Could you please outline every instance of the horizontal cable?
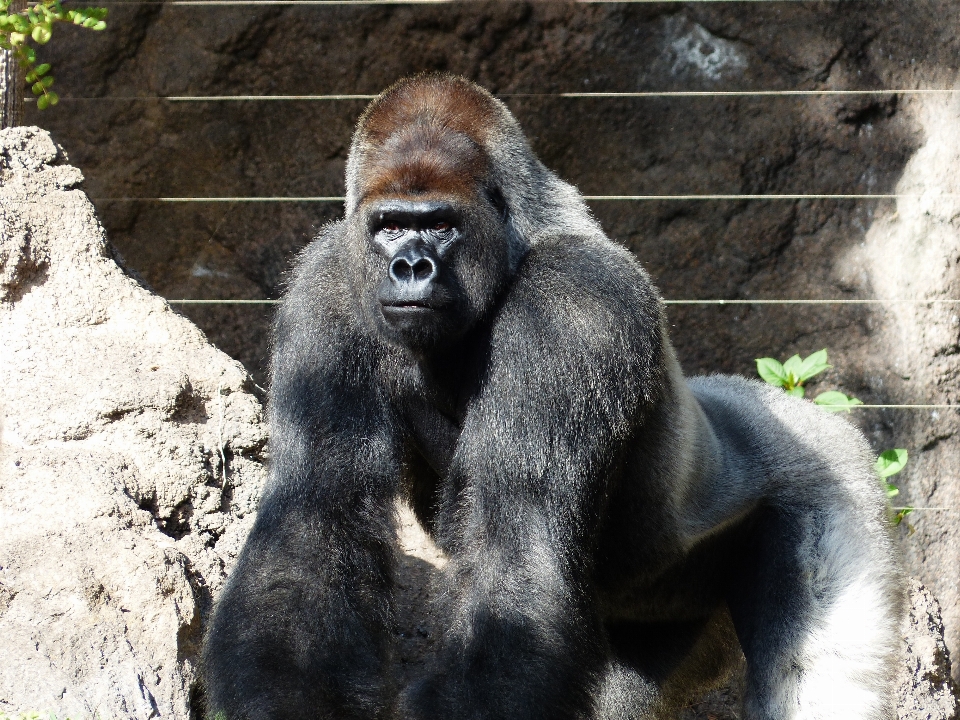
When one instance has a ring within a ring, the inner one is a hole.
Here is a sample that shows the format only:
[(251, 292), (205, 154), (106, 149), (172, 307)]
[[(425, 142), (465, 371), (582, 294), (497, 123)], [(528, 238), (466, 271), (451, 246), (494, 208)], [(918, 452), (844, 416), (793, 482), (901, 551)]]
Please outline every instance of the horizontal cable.
[(90, 198), (94, 202), (149, 202), (172, 203), (242, 203), (249, 202), (256, 203), (281, 202), (300, 203), (323, 202), (344, 202), (345, 198), (341, 196), (304, 196), (300, 197), (276, 196), (251, 197), (247, 196), (226, 196), (222, 197), (122, 197)]
[[(96, 4), (108, 6), (137, 5), (205, 6), (228, 6), (317, 5), (422, 5), (452, 4), (461, 0), (128, 0), (105, 0)], [(693, 2), (698, 3), (721, 2), (729, 2), (729, 0), (574, 0), (579, 4), (637, 4)], [(799, 2), (807, 0), (736, 0), (742, 4), (769, 2)], [(838, 2), (841, 0), (819, 0), (823, 2)]]
[(281, 301), (272, 299), (174, 299), (167, 299), (167, 303), (185, 305), (218, 304), (247, 304), (252, 305), (259, 304), (266, 305), (277, 304)]
[[(582, 195), (585, 201), (703, 201), (786, 200), (790, 201), (805, 200), (886, 200), (960, 197), (958, 193), (894, 194), (719, 194), (641, 195)], [(258, 202), (297, 203), (328, 202), (345, 202), (344, 196), (207, 196), (205, 197), (112, 197), (90, 198), (95, 202), (150, 202), (173, 203), (235, 203)]]
[(745, 299), (669, 300), (663, 299), (663, 303), (669, 305), (877, 305), (900, 304), (925, 305), (930, 304), (960, 304), (960, 299), (923, 299), (893, 300), (865, 299)]
[(960, 508), (940, 507), (891, 507), (891, 510), (896, 511), (908, 510), (913, 511), (945, 511), (960, 512)]
[[(866, 90), (826, 89), (796, 90), (691, 91), (588, 92), (534, 93), (497, 93), (497, 97), (504, 99), (524, 98), (613, 99), (728, 97), (791, 97), (890, 95), (916, 95), (959, 94), (960, 89), (888, 89)], [(378, 94), (321, 94), (265, 95), (239, 95), (131, 96), (79, 97), (61, 96), (59, 101), (168, 101), (172, 102), (269, 101), (369, 101), (377, 98)], [(35, 98), (26, 98), (32, 103)]]
[[(706, 301), (662, 300), (666, 304), (685, 304), (689, 303), (702, 304), (745, 304), (752, 303), (801, 304), (816, 303), (821, 304), (844, 303), (882, 303), (885, 301), (814, 300), (746, 300), (740, 301), (718, 300)], [(168, 299), (167, 303), (181, 305), (207, 305), (224, 304), (247, 305), (272, 305), (279, 304), (281, 300), (269, 299), (236, 299), (228, 300), (206, 299)], [(851, 406), (843, 406), (843, 409), (960, 409), (960, 405), (952, 404), (873, 404), (865, 403)], [(896, 302), (906, 302), (923, 303), (939, 301), (892, 301)], [(960, 303), (960, 300), (948, 300), (943, 302)]]
[[(672, 300), (663, 299), (662, 303), (668, 305), (877, 305), (900, 304), (922, 305), (937, 304), (960, 304), (960, 299), (895, 300), (862, 299), (742, 299)], [(274, 299), (167, 299), (167, 303), (176, 304), (276, 304), (281, 301)]]
[[(956, 299), (902, 300), (889, 300), (827, 299), (735, 299), (731, 300), (721, 299), (699, 300), (669, 300), (663, 299), (662, 304), (669, 305), (709, 306), (738, 305), (881, 305), (902, 304), (913, 305), (960, 304), (960, 300)], [(278, 304), (280, 300), (268, 299), (168, 299), (167, 303), (185, 305), (215, 305), (219, 304), (224, 305), (234, 304), (239, 305), (265, 305)]]

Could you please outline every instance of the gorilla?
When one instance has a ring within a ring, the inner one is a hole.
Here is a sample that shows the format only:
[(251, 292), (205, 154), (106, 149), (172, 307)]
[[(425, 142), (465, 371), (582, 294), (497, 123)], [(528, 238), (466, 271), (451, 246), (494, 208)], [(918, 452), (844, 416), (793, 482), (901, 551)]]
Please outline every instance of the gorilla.
[[(684, 378), (670, 344), (659, 294), (631, 253), (607, 239), (576, 190), (540, 164), (507, 107), (472, 82), (448, 75), (423, 75), (401, 81), (375, 99), (359, 120), (347, 160), (345, 218), (325, 227), (300, 256), (276, 320), (270, 405), (271, 471), (252, 530), (213, 613), (202, 659), (209, 713), (233, 720), (363, 719), (448, 720), (665, 719), (745, 663), (743, 716), (751, 720), (876, 720), (896, 717), (892, 690), (902, 598), (886, 503), (865, 439), (845, 421), (769, 386), (735, 377)], [(433, 612), (443, 630), (429, 670), (405, 688), (390, 673), (396, 500), (405, 500), (448, 558)]]

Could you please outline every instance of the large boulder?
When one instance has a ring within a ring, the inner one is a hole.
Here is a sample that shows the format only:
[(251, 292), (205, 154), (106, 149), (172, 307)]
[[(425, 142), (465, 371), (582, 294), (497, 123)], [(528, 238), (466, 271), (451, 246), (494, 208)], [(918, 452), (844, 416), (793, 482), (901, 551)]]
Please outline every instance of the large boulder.
[(0, 457), (0, 711), (48, 710), (75, 718), (190, 717), (202, 621), (249, 527), (264, 477), (265, 428), (244, 367), (209, 344), (197, 328), (120, 269), (89, 201), (79, 187), (83, 178), (46, 133), (33, 127), (0, 131), (0, 379), (3, 432)]

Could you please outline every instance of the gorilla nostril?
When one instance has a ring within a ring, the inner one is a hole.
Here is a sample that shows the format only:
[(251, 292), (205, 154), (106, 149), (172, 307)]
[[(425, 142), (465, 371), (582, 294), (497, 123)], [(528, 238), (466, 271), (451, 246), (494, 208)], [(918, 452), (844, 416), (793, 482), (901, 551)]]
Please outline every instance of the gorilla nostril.
[(390, 264), (390, 274), (393, 279), (397, 281), (408, 281), (412, 279), (414, 275), (414, 269), (406, 259), (402, 258), (397, 258)]
[(389, 267), (389, 273), (392, 280), (399, 283), (416, 282), (420, 283), (430, 281), (436, 274), (436, 266), (433, 260), (427, 257), (411, 257), (407, 256), (394, 258)]
[(412, 273), (415, 279), (419, 281), (424, 281), (430, 279), (435, 273), (435, 268), (433, 262), (427, 258), (421, 258), (412, 266)]

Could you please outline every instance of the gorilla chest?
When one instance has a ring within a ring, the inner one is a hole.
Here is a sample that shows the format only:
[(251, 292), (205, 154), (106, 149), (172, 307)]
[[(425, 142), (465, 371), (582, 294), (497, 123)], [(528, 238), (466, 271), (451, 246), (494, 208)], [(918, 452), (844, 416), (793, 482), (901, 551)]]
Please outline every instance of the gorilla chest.
[(436, 475), (441, 478), (445, 476), (452, 460), (461, 432), (463, 416), (454, 406), (440, 407), (426, 398), (414, 395), (408, 395), (401, 400), (401, 413), (406, 421), (412, 443), (416, 449)]

